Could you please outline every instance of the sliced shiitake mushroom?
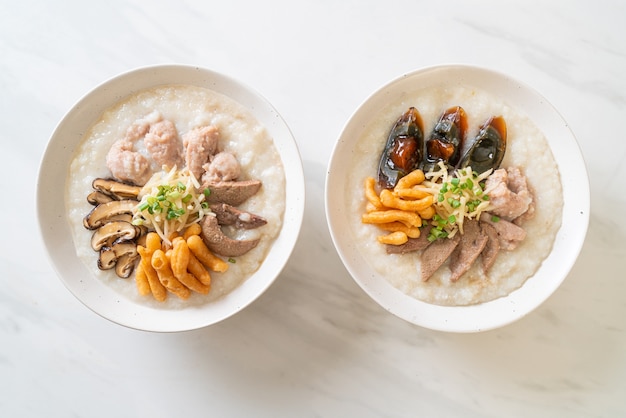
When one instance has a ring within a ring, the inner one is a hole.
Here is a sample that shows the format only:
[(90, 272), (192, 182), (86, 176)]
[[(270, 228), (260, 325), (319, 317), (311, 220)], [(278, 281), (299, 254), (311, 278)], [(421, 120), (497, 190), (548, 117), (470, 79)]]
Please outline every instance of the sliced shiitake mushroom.
[(135, 268), (137, 262), (139, 258), (139, 254), (138, 253), (134, 255), (126, 254), (118, 258), (115, 267), (115, 271), (117, 276), (124, 279), (129, 278)]
[(93, 208), (85, 217), (83, 221), (85, 228), (90, 229), (96, 229), (108, 222), (111, 217), (126, 213), (132, 214), (133, 208), (137, 205), (137, 200), (121, 200), (117, 201), (113, 201), (101, 204)]
[(131, 256), (135, 256), (138, 254), (137, 249), (137, 245), (135, 241), (129, 240), (124, 238), (120, 238), (114, 241), (111, 247), (114, 251), (117, 257), (119, 258), (127, 255)]
[(117, 200), (112, 196), (97, 190), (92, 192), (87, 196), (87, 201), (91, 204), (95, 206), (115, 200)]
[(116, 221), (124, 221), (130, 223), (132, 223), (133, 215), (132, 213), (124, 213), (116, 215), (107, 218), (107, 223), (113, 222)]
[(118, 239), (113, 243), (112, 248), (118, 258), (115, 267), (115, 271), (118, 277), (123, 278), (128, 278), (132, 272), (139, 257), (139, 253), (137, 251), (137, 244), (133, 241)]
[(117, 261), (117, 257), (114, 250), (110, 246), (105, 246), (100, 249), (99, 253), (99, 257), (97, 261), (98, 268), (101, 270), (107, 270), (111, 269), (116, 265)]
[(103, 270), (107, 270), (115, 267), (116, 274), (121, 278), (128, 278), (134, 269), (136, 262), (139, 258), (139, 255), (137, 251), (137, 244), (133, 241), (121, 238), (119, 238), (113, 242), (110, 246), (104, 246), (99, 250), (98, 267)]
[(116, 197), (121, 200), (124, 199), (136, 199), (141, 189), (141, 187), (117, 181), (112, 179), (96, 178), (92, 183), (93, 189), (112, 196)]
[(120, 240), (132, 240), (138, 237), (140, 233), (140, 229), (128, 222), (122, 221), (115, 221), (104, 224), (93, 233), (91, 240), (91, 245), (94, 250), (98, 251), (104, 247), (112, 246), (115, 241)]

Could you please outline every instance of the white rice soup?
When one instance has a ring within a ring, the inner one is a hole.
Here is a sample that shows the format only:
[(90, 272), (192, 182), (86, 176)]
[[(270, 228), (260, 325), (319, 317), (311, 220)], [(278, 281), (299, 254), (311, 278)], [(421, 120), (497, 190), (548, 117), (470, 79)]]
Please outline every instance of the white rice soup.
[[(257, 270), (270, 250), (273, 242), (281, 230), (285, 208), (285, 177), (281, 160), (272, 139), (248, 109), (237, 102), (221, 94), (205, 88), (186, 85), (167, 85), (144, 90), (125, 99), (105, 112), (86, 134), (75, 155), (70, 167), (66, 193), (67, 208), (77, 254), (93, 274), (124, 297), (162, 309), (174, 309), (202, 304), (215, 300), (232, 291)], [(220, 133), (220, 149), (234, 154), (241, 165), (242, 173), (241, 179), (258, 179), (263, 183), (260, 191), (238, 207), (263, 217), (267, 220), (267, 225), (251, 230), (225, 229), (225, 233), (235, 239), (250, 239), (261, 238), (259, 244), (246, 254), (237, 258), (224, 273), (211, 272), (211, 290), (206, 296), (193, 292), (189, 299), (181, 300), (170, 293), (165, 302), (158, 302), (151, 296), (139, 296), (133, 276), (128, 279), (119, 279), (113, 270), (102, 271), (97, 268), (98, 253), (90, 247), (91, 232), (83, 228), (83, 218), (93, 208), (85, 199), (92, 190), (92, 181), (98, 177), (112, 177), (105, 163), (105, 156), (114, 142), (123, 137), (129, 126), (155, 110), (174, 123), (180, 137), (193, 128), (209, 125), (215, 125)]]
[[(406, 93), (401, 99), (384, 107), (365, 129), (354, 147), (350, 173), (346, 186), (346, 204), (352, 216), (350, 226), (353, 236), (364, 259), (393, 286), (410, 296), (426, 302), (441, 305), (467, 305), (489, 301), (506, 295), (518, 288), (535, 273), (552, 248), (556, 234), (561, 224), (563, 199), (559, 172), (546, 138), (527, 116), (520, 113), (496, 97), (475, 88), (440, 86)], [(382, 235), (381, 230), (374, 225), (361, 223), (361, 216), (365, 211), (364, 181), (368, 177), (376, 178), (379, 159), (391, 128), (400, 115), (412, 106), (417, 108), (424, 122), (424, 135), (426, 140), (443, 111), (457, 105), (463, 107), (467, 115), (469, 127), (466, 142), (475, 136), (480, 125), (493, 116), (503, 115), (507, 125), (507, 149), (501, 167), (519, 166), (527, 178), (529, 188), (534, 194), (536, 212), (533, 218), (521, 225), (528, 232), (526, 237), (513, 252), (501, 250), (494, 265), (487, 276), (479, 263), (475, 263), (457, 282), (451, 282), (447, 262), (425, 283), (420, 278), (420, 252), (401, 254), (387, 254), (385, 247), (377, 241), (377, 236)]]

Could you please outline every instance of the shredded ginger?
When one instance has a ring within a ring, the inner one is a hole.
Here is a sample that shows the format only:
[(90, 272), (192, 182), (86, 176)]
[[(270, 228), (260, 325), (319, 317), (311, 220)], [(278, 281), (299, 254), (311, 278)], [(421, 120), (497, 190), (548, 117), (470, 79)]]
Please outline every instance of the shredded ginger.
[(463, 234), (463, 223), (465, 219), (478, 219), (482, 212), (489, 210), (489, 196), (485, 192), (481, 183), (492, 173), (491, 169), (479, 175), (472, 171), (470, 166), (449, 172), (444, 163), (440, 162), (437, 169), (425, 173), (426, 179), (423, 183), (434, 196), (434, 206), (436, 213), (432, 221), (433, 227), (429, 235), (429, 240), (433, 241), (439, 238), (452, 237), (459, 231)]
[(182, 231), (192, 224), (199, 221), (206, 215), (211, 213), (206, 200), (209, 193), (208, 189), (201, 190), (201, 186), (197, 180), (187, 168), (179, 171), (175, 167), (167, 172), (163, 171), (155, 173), (142, 188), (138, 196), (140, 200), (136, 206), (133, 217), (133, 224), (153, 228), (165, 243), (169, 245), (171, 234)]

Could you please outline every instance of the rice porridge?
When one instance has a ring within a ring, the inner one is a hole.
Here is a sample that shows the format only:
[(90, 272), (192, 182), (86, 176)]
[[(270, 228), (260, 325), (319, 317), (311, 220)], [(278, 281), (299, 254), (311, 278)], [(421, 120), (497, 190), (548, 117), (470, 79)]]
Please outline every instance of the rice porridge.
[[(551, 251), (556, 234), (561, 224), (563, 198), (559, 172), (546, 138), (527, 116), (519, 113), (501, 100), (485, 92), (469, 87), (450, 87), (440, 86), (407, 93), (398, 101), (383, 108), (365, 129), (354, 147), (350, 173), (346, 183), (346, 204), (351, 214), (350, 229), (364, 259), (394, 287), (415, 298), (430, 303), (441, 305), (467, 305), (489, 301), (506, 295), (523, 285), (526, 280), (534, 274)], [(376, 241), (381, 232), (375, 225), (361, 223), (361, 214), (365, 213), (367, 201), (364, 196), (363, 185), (366, 178), (376, 176), (379, 159), (391, 128), (399, 117), (411, 106), (417, 108), (424, 122), (424, 136), (426, 140), (444, 110), (452, 106), (460, 106), (465, 110), (468, 120), (467, 139), (474, 137), (480, 125), (490, 117), (500, 115), (505, 119), (507, 127), (507, 147), (501, 167), (519, 167), (526, 177), (529, 188), (534, 195), (535, 216), (523, 224), (527, 236), (513, 251), (500, 251), (492, 268), (485, 274), (477, 262), (456, 283), (450, 280), (450, 271), (445, 263), (428, 281), (420, 280), (420, 253), (387, 254), (385, 246)]]
[[(281, 160), (272, 139), (248, 109), (230, 98), (208, 89), (186, 85), (167, 85), (144, 90), (125, 99), (106, 111), (85, 136), (75, 154), (69, 170), (66, 192), (66, 204), (77, 255), (95, 276), (127, 298), (163, 309), (173, 309), (202, 304), (215, 300), (232, 291), (255, 272), (264, 260), (281, 230), (285, 208), (285, 177)], [(236, 240), (260, 239), (258, 245), (245, 254), (236, 258), (236, 262), (228, 262), (228, 270), (222, 273), (211, 271), (211, 291), (205, 295), (192, 292), (190, 299), (182, 300), (170, 294), (165, 302), (158, 302), (152, 298), (139, 295), (133, 278), (121, 279), (111, 270), (100, 270), (97, 265), (98, 253), (91, 248), (90, 241), (92, 233), (83, 226), (83, 218), (94, 208), (85, 199), (92, 190), (92, 183), (95, 178), (111, 178), (111, 173), (105, 162), (105, 158), (113, 143), (124, 136), (130, 125), (154, 111), (159, 112), (162, 118), (173, 122), (180, 137), (194, 128), (209, 125), (215, 126), (219, 131), (219, 148), (235, 155), (241, 167), (241, 179), (259, 179), (262, 183), (260, 190), (237, 208), (262, 216), (268, 223), (256, 229), (237, 229), (225, 226), (225, 234)]]

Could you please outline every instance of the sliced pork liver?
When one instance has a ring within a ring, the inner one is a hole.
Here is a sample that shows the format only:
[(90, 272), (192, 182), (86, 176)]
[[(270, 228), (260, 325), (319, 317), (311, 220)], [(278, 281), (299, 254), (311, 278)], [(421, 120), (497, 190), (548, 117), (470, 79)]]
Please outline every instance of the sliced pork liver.
[(463, 225), (463, 233), (458, 244), (450, 256), (451, 281), (456, 281), (469, 269), (479, 256), (485, 247), (489, 238), (481, 229), (477, 220), (466, 220)]
[(259, 239), (247, 240), (235, 240), (224, 235), (215, 216), (207, 215), (200, 222), (202, 229), (201, 237), (209, 249), (216, 254), (228, 257), (235, 257), (243, 255), (258, 245)]
[(460, 241), (460, 235), (456, 234), (453, 238), (449, 238), (439, 239), (435, 241), (426, 248), (422, 254), (421, 260), (421, 277), (422, 281), (427, 281), (445, 262), (452, 253)]
[(216, 215), (217, 220), (220, 225), (232, 225), (237, 228), (252, 229), (265, 225), (267, 223), (266, 219), (258, 215), (245, 211), (240, 210), (237, 208), (224, 203), (210, 204), (211, 211)]
[(427, 225), (421, 229), (419, 238), (410, 238), (406, 243), (399, 245), (386, 245), (386, 252), (389, 254), (405, 254), (405, 253), (423, 250), (431, 244), (428, 240), (428, 236), (431, 226)]
[(209, 182), (204, 183), (202, 187), (210, 189), (210, 194), (206, 200), (210, 203), (225, 203), (234, 206), (238, 206), (250, 197), (254, 195), (260, 190), (262, 183), (258, 180), (245, 180), (243, 181), (231, 181)]

